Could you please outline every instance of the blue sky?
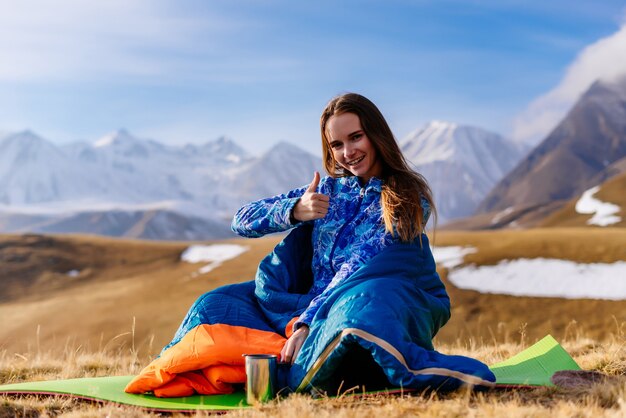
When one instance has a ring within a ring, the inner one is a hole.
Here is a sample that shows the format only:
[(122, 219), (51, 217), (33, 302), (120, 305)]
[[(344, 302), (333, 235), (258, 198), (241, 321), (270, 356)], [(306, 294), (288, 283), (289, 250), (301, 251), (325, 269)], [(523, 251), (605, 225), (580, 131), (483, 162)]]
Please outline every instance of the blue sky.
[[(451, 1), (298, 1), (190, 0), (169, 1), (147, 0), (92, 2), (77, 0), (3, 0), (0, 23), (0, 131), (32, 130), (58, 144), (80, 139), (92, 141), (113, 130), (126, 127), (133, 134), (171, 144), (202, 143), (225, 134), (256, 154), (282, 139), (319, 154), (318, 116), (329, 98), (344, 91), (356, 91), (369, 97), (381, 108), (399, 139), (433, 119), (476, 125), (509, 136), (518, 136), (515, 124), (529, 125), (525, 116), (548, 112), (537, 106), (551, 97), (569, 97), (559, 103), (562, 111), (600, 70), (585, 70), (584, 83), (577, 75), (592, 62), (600, 68), (615, 67), (598, 61), (593, 52), (598, 50), (615, 59), (615, 51), (626, 52), (623, 36), (626, 8), (622, 1)], [(537, 131), (548, 129), (551, 122), (545, 122)]]

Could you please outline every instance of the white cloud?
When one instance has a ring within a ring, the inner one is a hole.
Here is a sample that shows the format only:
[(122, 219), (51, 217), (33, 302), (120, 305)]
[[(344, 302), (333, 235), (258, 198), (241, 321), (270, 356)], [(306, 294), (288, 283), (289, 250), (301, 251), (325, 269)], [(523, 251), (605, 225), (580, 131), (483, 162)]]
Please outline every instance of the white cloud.
[(199, 56), (209, 56), (219, 53), (222, 47), (217, 42), (250, 22), (234, 21), (224, 16), (213, 15), (205, 10), (197, 14), (175, 10), (171, 3), (146, 0), (113, 0), (90, 2), (79, 0), (23, 0), (18, 2), (4, 2), (0, 16), (0, 55), (3, 64), (0, 68), (0, 81), (29, 81), (42, 82), (61, 80), (82, 81), (114, 76), (122, 77), (154, 77), (178, 73), (183, 69), (190, 69)]
[(560, 83), (553, 89), (535, 100), (519, 115), (514, 119), (512, 136), (515, 140), (534, 144), (543, 139), (559, 122), (579, 97), (595, 81), (599, 79), (610, 81), (626, 73), (626, 24), (625, 22), (617, 32), (590, 45), (583, 49), (567, 70)]

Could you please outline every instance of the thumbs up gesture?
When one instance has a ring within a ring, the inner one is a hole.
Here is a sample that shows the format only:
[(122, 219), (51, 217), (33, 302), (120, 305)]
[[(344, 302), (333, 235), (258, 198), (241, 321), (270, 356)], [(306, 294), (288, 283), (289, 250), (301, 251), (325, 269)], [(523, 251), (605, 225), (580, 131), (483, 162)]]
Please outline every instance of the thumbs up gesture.
[(312, 182), (308, 187), (306, 191), (294, 207), (293, 212), (293, 217), (299, 221), (305, 221), (324, 218), (323, 217), (327, 214), (329, 206), (329, 196), (322, 194), (316, 192), (318, 186), (320, 181), (320, 174), (316, 171)]

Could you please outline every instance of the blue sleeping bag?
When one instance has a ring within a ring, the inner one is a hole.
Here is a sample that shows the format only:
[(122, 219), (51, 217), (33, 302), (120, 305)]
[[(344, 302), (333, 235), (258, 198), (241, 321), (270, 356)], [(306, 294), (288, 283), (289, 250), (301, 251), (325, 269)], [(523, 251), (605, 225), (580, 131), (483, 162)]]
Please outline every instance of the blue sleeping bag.
[(450, 300), (438, 274), (426, 235), (422, 235), (422, 240), (409, 244), (395, 244), (385, 249), (340, 285), (336, 287), (317, 313), (311, 325), (310, 333), (289, 373), (289, 387), (299, 391), (324, 386), (333, 381), (333, 374), (342, 362), (352, 351), (369, 353), (376, 364), (381, 368), (391, 387), (416, 388), (455, 389), (463, 385), (491, 387), (496, 378), (485, 364), (469, 357), (444, 355), (433, 350), (432, 340), (436, 333), (450, 318)]
[[(309, 335), (289, 372), (288, 384), (293, 390), (304, 391), (315, 387), (325, 389), (336, 379), (334, 374), (348, 355), (365, 351), (382, 370), (389, 387), (455, 389), (463, 385), (491, 387), (496, 378), (486, 365), (474, 359), (461, 356), (448, 356), (433, 350), (432, 338), (450, 317), (450, 301), (444, 286), (437, 273), (427, 236), (423, 235), (421, 239), (409, 244), (395, 244), (385, 249), (333, 290), (312, 321)], [(279, 333), (291, 318), (305, 308), (311, 296), (292, 292), (297, 291), (304, 293), (302, 282), (310, 283), (310, 227), (301, 226), (290, 233), (260, 265), (256, 278), (256, 296), (269, 321)]]
[[(432, 338), (450, 317), (450, 300), (439, 277), (426, 235), (421, 238), (410, 244), (394, 244), (386, 248), (334, 289), (317, 312), (310, 326), (310, 332), (292, 367), (279, 367), (281, 384), (295, 391), (321, 390), (334, 392), (344, 379), (360, 385), (362, 378), (368, 381), (367, 390), (385, 387), (452, 390), (467, 385), (480, 388), (493, 386), (496, 378), (486, 365), (469, 357), (445, 355), (433, 350)], [(191, 308), (173, 340), (163, 351), (176, 344), (190, 331), (203, 324), (243, 327), (253, 332), (270, 332), (286, 337), (295, 318), (304, 311), (312, 299), (308, 292), (312, 282), (311, 261), (312, 257), (311, 226), (306, 224), (293, 229), (260, 264), (253, 282), (246, 282), (221, 287), (201, 296)]]

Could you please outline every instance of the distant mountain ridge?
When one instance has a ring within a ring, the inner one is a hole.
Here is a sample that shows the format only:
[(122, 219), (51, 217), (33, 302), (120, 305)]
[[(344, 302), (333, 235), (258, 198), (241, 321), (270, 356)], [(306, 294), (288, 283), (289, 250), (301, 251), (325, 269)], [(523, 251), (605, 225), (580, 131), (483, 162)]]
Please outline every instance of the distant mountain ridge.
[(491, 191), (477, 209), (477, 214), (508, 209), (521, 212), (527, 208), (537, 211), (542, 207), (550, 207), (550, 211), (555, 210), (584, 191), (604, 181), (612, 176), (620, 173), (619, 164), (626, 155), (626, 76), (613, 82), (597, 81), (586, 91), (558, 126)]
[[(224, 238), (232, 235), (227, 225), (233, 213), (244, 203), (283, 192), (310, 183), (313, 171), (323, 172), (321, 159), (287, 142), (278, 143), (260, 157), (253, 157), (231, 139), (224, 137), (199, 145), (169, 146), (152, 140), (136, 138), (123, 128), (92, 142), (78, 142), (57, 146), (29, 131), (10, 135), (0, 140), (0, 232), (70, 232), (153, 239), (193, 239)], [(409, 135), (400, 144), (407, 157), (428, 180), (433, 188), (440, 215), (439, 223), (469, 214), (488, 191), (521, 157), (524, 150), (500, 136), (478, 128), (434, 121)]]
[(73, 232), (155, 239), (206, 239), (233, 236), (227, 225), (235, 210), (245, 202), (289, 190), (309, 182), (313, 172), (321, 169), (321, 159), (288, 143), (280, 143), (261, 157), (252, 157), (232, 140), (224, 137), (201, 145), (167, 146), (156, 141), (136, 138), (125, 130), (118, 130), (91, 143), (81, 142), (57, 146), (29, 131), (9, 135), (0, 140), (0, 230), (6, 232)]
[(85, 177), (82, 168), (77, 165), (59, 148), (29, 131), (7, 136), (0, 141), (0, 204), (10, 205), (17, 204), (30, 204), (62, 200), (89, 193), (98, 188), (97, 184), (92, 184), (89, 179)]
[[(288, 142), (280, 142), (259, 157), (253, 157), (231, 139), (224, 137), (199, 145), (169, 146), (150, 139), (139, 139), (122, 128), (93, 142), (78, 142), (57, 146), (29, 131), (9, 135), (0, 140), (0, 232), (71, 232), (154, 239), (211, 239), (231, 236), (228, 225), (234, 212), (244, 203), (309, 184), (314, 170), (323, 172), (321, 159)], [(488, 191), (521, 157), (524, 151), (515, 144), (498, 135), (478, 128), (437, 121), (433, 121), (400, 141), (406, 156), (427, 179), (434, 191), (440, 223), (470, 214)]]
[(411, 133), (401, 141), (401, 148), (405, 156), (428, 181), (433, 191), (440, 218), (440, 223), (470, 215), (495, 184), (517, 164), (529, 149), (497, 134), (475, 127), (440, 121), (432, 121), (425, 126)]
[[(54, 202), (72, 202), (87, 200), (120, 203), (135, 203), (174, 199), (189, 200), (202, 195), (202, 185), (194, 183), (198, 170), (206, 170), (198, 174), (203, 179), (216, 180), (220, 177), (204, 166), (225, 170), (230, 164), (218, 164), (222, 160), (214, 155), (208, 156), (184, 148), (168, 147), (154, 141), (136, 139), (122, 129), (93, 143), (78, 143), (62, 146), (57, 146), (28, 131), (9, 136), (0, 141), (0, 202), (6, 205), (33, 205)], [(242, 153), (239, 157), (244, 160), (247, 156)]]

